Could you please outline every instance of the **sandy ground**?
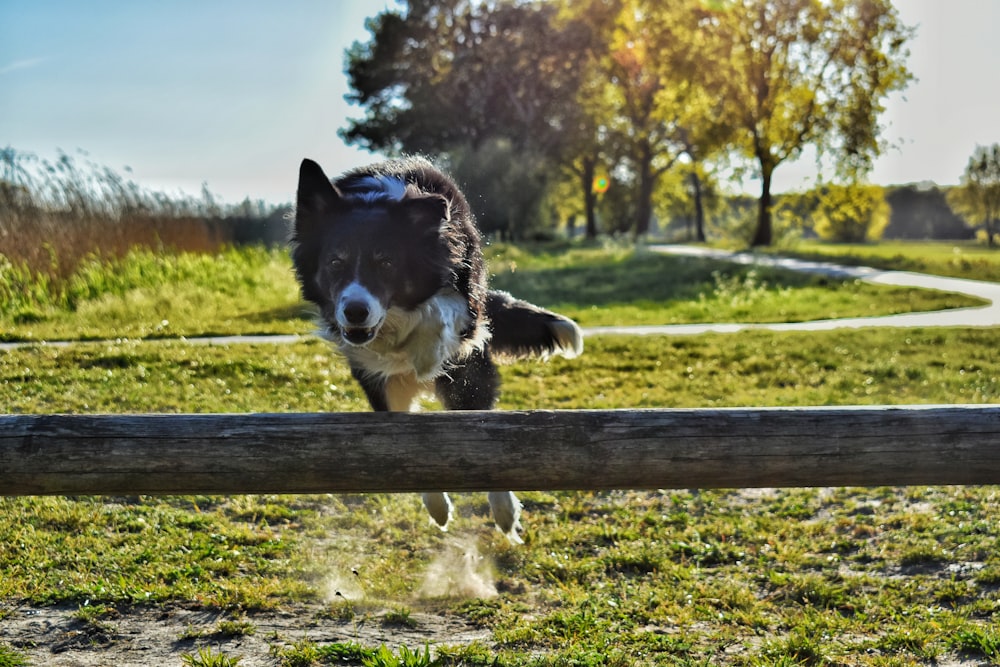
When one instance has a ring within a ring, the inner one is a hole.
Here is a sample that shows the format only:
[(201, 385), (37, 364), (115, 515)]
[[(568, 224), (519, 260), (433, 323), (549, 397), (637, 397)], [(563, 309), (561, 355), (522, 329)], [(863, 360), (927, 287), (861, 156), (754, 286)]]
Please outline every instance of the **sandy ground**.
[[(161, 667), (180, 664), (183, 654), (197, 654), (200, 647), (210, 647), (214, 652), (240, 658), (239, 667), (275, 666), (280, 663), (272, 653), (272, 647), (287, 647), (304, 639), (320, 645), (355, 642), (367, 647), (405, 647), (414, 650), (437, 644), (460, 645), (478, 641), (488, 644), (489, 630), (467, 625), (461, 618), (413, 612), (407, 626), (386, 622), (384, 612), (358, 615), (352, 621), (331, 618), (325, 605), (291, 607), (285, 611), (254, 614), (236, 618), (218, 612), (187, 609), (175, 606), (123, 609), (120, 614), (92, 623), (79, 620), (75, 614), (77, 607), (24, 607), (2, 610), (9, 614), (0, 621), (0, 645), (7, 645), (25, 654), (34, 667)], [(220, 621), (237, 620), (251, 624), (256, 631), (251, 635), (233, 636), (217, 633)]]

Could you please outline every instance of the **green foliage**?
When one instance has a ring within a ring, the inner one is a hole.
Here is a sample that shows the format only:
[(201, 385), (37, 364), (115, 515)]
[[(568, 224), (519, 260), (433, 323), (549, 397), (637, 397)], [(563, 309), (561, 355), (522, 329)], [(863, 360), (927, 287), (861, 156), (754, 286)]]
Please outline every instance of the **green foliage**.
[(466, 192), (475, 194), (470, 201), (475, 213), (478, 227), (486, 234), (497, 234), (515, 239), (526, 239), (554, 226), (546, 218), (543, 201), (551, 177), (550, 168), (543, 156), (529, 149), (515, 147), (508, 139), (487, 140), (474, 148), (459, 147), (450, 152), (445, 165), (460, 181), (460, 187)]
[(554, 23), (556, 7), (550, 4), (504, 2), (489, 4), (444, 1), (433, 3), (410, 2), (405, 9), (387, 9), (368, 22), (372, 38), (368, 43), (355, 43), (347, 54), (345, 67), (353, 93), (348, 98), (364, 106), (366, 118), (352, 121), (340, 134), (347, 140), (370, 148), (439, 154), (460, 146), (476, 147), (488, 139), (508, 139), (519, 149), (531, 147), (544, 153), (558, 152), (559, 144), (576, 114), (573, 103), (582, 70), (577, 65), (590, 40), (586, 30), (577, 22)]
[(29, 663), (26, 657), (21, 653), (7, 646), (0, 644), (0, 667), (26, 667)]
[(922, 184), (890, 187), (886, 189), (886, 198), (890, 206), (891, 212), (890, 222), (883, 234), (883, 240), (893, 239), (930, 240), (952, 240), (963, 241), (974, 238), (974, 232), (960, 216), (956, 215), (947, 201), (947, 194), (952, 188), (942, 188)]
[(822, 240), (845, 243), (854, 243), (878, 241), (889, 222), (890, 209), (880, 186), (868, 184), (854, 183), (846, 185), (832, 184), (821, 187), (814, 216), (813, 228)]
[[(751, 159), (764, 182), (755, 244), (770, 244), (770, 183), (774, 169), (810, 144), (835, 157), (845, 175), (865, 172), (882, 147), (878, 117), (886, 94), (904, 88), (911, 76), (903, 61), (909, 32), (887, 0), (842, 3), (738, 1), (662, 3), (634, 0), (617, 3), (466, 3), (449, 1), (406, 3), (406, 8), (385, 10), (370, 22), (371, 40), (353, 45), (345, 62), (353, 95), (366, 114), (341, 133), (346, 140), (372, 148), (456, 156), (499, 140), (510, 142), (516, 154), (528, 152), (529, 172), (566, 170), (577, 185), (587, 220), (594, 221), (595, 202), (589, 188), (598, 168), (615, 173), (615, 186), (607, 198), (621, 201), (614, 213), (630, 217), (611, 221), (608, 230), (627, 229), (641, 236), (648, 231), (658, 181), (682, 157), (695, 168), (728, 152)], [(520, 221), (523, 207), (542, 201), (531, 188), (524, 193), (511, 190), (509, 215), (490, 215), (494, 220)], [(546, 179), (535, 186), (555, 189), (554, 180)], [(700, 192), (691, 198), (700, 207)]]
[(305, 639), (301, 639), (286, 647), (272, 646), (272, 655), (278, 659), (282, 667), (311, 667), (324, 664), (357, 664), (372, 658), (375, 653), (374, 649), (366, 648), (353, 642), (320, 645)]
[(362, 663), (364, 667), (430, 667), (439, 663), (431, 657), (428, 644), (424, 646), (423, 653), (419, 650), (413, 651), (402, 645), (395, 653), (383, 645), (377, 649), (369, 656), (363, 658)]
[(990, 664), (1000, 664), (1000, 633), (994, 628), (972, 627), (957, 632), (950, 642), (953, 647), (964, 654), (990, 659)]
[(210, 647), (201, 647), (196, 654), (185, 654), (181, 656), (182, 663), (188, 667), (238, 667), (241, 657), (231, 657), (227, 656), (223, 653), (214, 653)]

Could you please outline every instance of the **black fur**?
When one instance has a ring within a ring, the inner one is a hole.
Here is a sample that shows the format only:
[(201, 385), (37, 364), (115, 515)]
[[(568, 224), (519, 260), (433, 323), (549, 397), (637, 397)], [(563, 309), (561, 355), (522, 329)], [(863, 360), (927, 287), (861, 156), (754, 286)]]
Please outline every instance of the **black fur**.
[[(453, 180), (422, 159), (406, 157), (350, 171), (331, 183), (317, 163), (307, 159), (301, 163), (291, 255), (304, 298), (317, 305), (326, 336), (340, 348), (375, 411), (405, 410), (419, 391), (432, 388), (443, 405), (450, 410), (489, 410), (496, 405), (500, 383), (494, 358), (580, 354), (583, 334), (571, 320), (500, 292), (488, 290), (480, 237), (467, 201)], [(493, 493), (489, 498), (499, 525), (515, 542), (519, 505), (513, 495)], [(438, 523), (445, 524), (451, 507), (443, 493), (425, 501)]]

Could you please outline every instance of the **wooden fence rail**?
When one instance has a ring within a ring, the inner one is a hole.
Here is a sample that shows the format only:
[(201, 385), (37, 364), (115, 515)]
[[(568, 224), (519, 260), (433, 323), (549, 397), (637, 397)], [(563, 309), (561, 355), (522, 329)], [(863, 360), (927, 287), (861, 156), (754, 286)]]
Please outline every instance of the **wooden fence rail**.
[(202, 494), (517, 490), (841, 486), (1000, 483), (1000, 406), (934, 406), (492, 412), (156, 415), (0, 415), (0, 495), (93, 494)]

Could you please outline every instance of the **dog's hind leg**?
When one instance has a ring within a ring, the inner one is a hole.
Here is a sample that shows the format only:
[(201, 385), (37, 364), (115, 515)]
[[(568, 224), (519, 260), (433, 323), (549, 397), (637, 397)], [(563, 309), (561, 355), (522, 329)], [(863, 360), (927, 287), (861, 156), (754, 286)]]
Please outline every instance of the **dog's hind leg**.
[[(383, 389), (389, 411), (410, 411), (421, 386), (415, 375), (411, 374), (390, 376), (385, 382)], [(453, 514), (453, 505), (447, 494), (442, 492), (424, 492), (422, 496), (423, 503), (432, 519), (445, 532)]]
[(443, 531), (447, 531), (447, 527), (453, 512), (453, 505), (447, 493), (441, 492), (423, 492), (422, 497), (423, 503), (432, 519)]
[[(384, 379), (375, 377), (360, 370), (352, 369), (353, 374), (364, 390), (374, 411), (399, 411), (406, 412), (410, 410), (421, 387), (414, 374), (393, 376)], [(452, 515), (453, 506), (447, 494), (439, 492), (422, 493), (423, 502), (433, 520), (442, 530), (446, 530)]]
[(517, 531), (521, 528), (519, 520), (522, 506), (520, 502), (513, 492), (504, 491), (502, 492), (488, 492), (488, 499), (496, 526), (512, 543), (517, 544), (524, 543)]
[[(476, 351), (461, 365), (450, 368), (447, 375), (436, 379), (436, 393), (445, 407), (450, 410), (489, 410), (494, 408), (498, 395), (500, 382), (499, 373), (490, 356), (488, 351)], [(488, 493), (488, 499), (495, 522), (499, 530), (513, 543), (523, 543), (518, 534), (521, 503), (511, 491), (496, 491)]]
[(500, 382), (499, 373), (488, 352), (476, 350), (459, 365), (449, 367), (446, 373), (435, 380), (435, 393), (447, 410), (490, 410), (494, 408), (498, 397)]

